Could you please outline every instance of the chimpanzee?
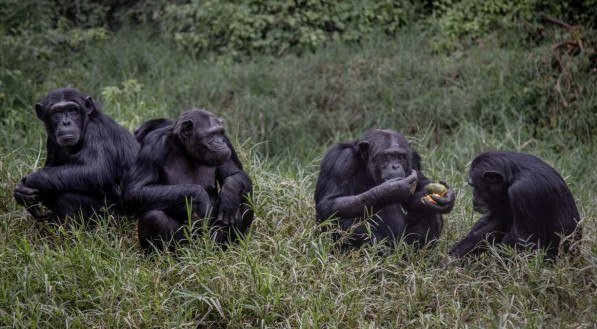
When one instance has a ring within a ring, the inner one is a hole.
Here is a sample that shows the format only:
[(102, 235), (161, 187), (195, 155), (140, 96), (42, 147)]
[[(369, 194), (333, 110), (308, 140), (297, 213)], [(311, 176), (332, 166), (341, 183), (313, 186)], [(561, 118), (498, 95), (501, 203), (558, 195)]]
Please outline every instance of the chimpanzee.
[(252, 192), (252, 182), (242, 166), (234, 149), (225, 134), (223, 121), (207, 110), (195, 109), (184, 112), (171, 125), (166, 125), (167, 120), (157, 121), (159, 125), (145, 124), (140, 128), (164, 126), (148, 133), (142, 140), (142, 147), (125, 186), (125, 203), (138, 219), (138, 230), (140, 243), (143, 249), (148, 250), (152, 245), (159, 249), (164, 249), (163, 242), (167, 242), (171, 239), (180, 244), (186, 242), (184, 229), (190, 221), (192, 233), (198, 234), (205, 219), (215, 241), (222, 244), (235, 241), (239, 235), (247, 232), (253, 220), (253, 210), (249, 207), (247, 198)]
[(407, 243), (420, 247), (427, 245), (437, 240), (441, 233), (443, 222), (441, 214), (448, 213), (453, 208), (455, 197), (454, 191), (446, 186), (448, 190), (444, 196), (430, 196), (435, 201), (430, 202), (424, 198), (427, 194), (425, 187), (430, 182), (421, 171), (420, 157), (416, 151), (412, 150), (406, 138), (398, 132), (387, 130), (373, 130), (368, 132), (360, 139), (336, 145), (329, 151), (322, 161), (315, 194), (316, 214), (319, 223), (335, 217), (332, 223), (339, 228), (332, 236), (334, 240), (340, 240), (341, 249), (346, 250), (359, 247), (368, 242), (383, 240), (392, 247), (401, 237)]
[[(551, 259), (558, 254), (562, 236), (573, 235), (571, 240), (580, 240), (582, 233), (578, 225), (580, 217), (573, 196), (561, 176), (551, 167), (539, 158), (528, 154), (505, 151), (487, 151), (477, 156), (471, 164), (468, 181), (473, 188), (473, 209), (485, 215), (473, 226), (470, 233), (448, 252), (450, 256), (456, 258), (471, 254), (477, 254), (486, 249), (487, 243), (500, 243), (516, 248), (529, 247), (530, 249), (543, 248)], [(570, 241), (566, 240), (562, 245), (565, 252), (570, 252)]]
[(14, 190), (14, 196), (17, 202), (26, 207), (33, 217), (39, 220), (60, 220), (80, 214), (87, 219), (106, 205), (117, 211), (121, 195), (121, 183), (125, 174), (132, 165), (139, 147), (133, 136), (108, 116), (102, 113), (98, 104), (88, 95), (74, 89), (62, 88), (53, 91), (35, 106), (37, 117), (44, 122), (47, 133), (47, 157), (43, 168), (21, 179)]
[(172, 125), (174, 121), (169, 119), (161, 118), (149, 120), (145, 122), (135, 130), (134, 135), (136, 140), (141, 144), (146, 135), (155, 130)]

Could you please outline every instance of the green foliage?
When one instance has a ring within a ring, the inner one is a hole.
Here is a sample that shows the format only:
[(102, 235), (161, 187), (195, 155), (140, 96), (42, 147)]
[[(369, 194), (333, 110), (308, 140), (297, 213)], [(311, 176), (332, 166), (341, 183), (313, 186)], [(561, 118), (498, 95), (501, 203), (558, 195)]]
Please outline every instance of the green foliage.
[(0, 35), (17, 35), (26, 32), (41, 32), (53, 26), (52, 20), (56, 13), (54, 4), (49, 1), (41, 1), (27, 0), (23, 1), (17, 0), (5, 0), (0, 3)]
[(140, 1), (120, 0), (82, 0), (78, 1), (60, 0), (3, 0), (0, 4), (0, 34), (20, 35), (25, 32), (32, 33), (39, 33), (58, 27), (68, 27), (85, 29), (103, 27), (116, 28), (128, 23), (146, 22), (150, 20), (153, 15), (159, 13), (167, 3), (177, 3), (177, 1), (159, 0), (144, 0)]
[(541, 20), (541, 15), (547, 15), (568, 20), (574, 23), (593, 25), (595, 17), (597, 17), (597, 0), (584, 0), (557, 2), (542, 0), (524, 0), (520, 1), (498, 0), (433, 0), (432, 5), (432, 15), (428, 20), (439, 32), (435, 39), (440, 48), (453, 48), (460, 39), (476, 39), (496, 30), (502, 33), (506, 30), (521, 31), (521, 22), (535, 22)]
[(92, 2), (83, 1), (75, 6), (72, 1), (61, 1), (8, 0), (0, 2), (0, 48), (5, 49), (10, 53), (11, 59), (22, 63), (26, 63), (41, 59), (47, 59), (67, 53), (65, 49), (69, 51), (78, 51), (84, 43), (101, 41), (106, 37), (107, 31), (103, 25), (103, 16), (106, 12), (106, 8)]
[(14, 59), (24, 63), (33, 60), (37, 60), (41, 58), (47, 59), (80, 50), (84, 44), (97, 42), (106, 38), (107, 32), (105, 28), (92, 28), (88, 29), (72, 28), (61, 28), (49, 29), (42, 33), (32, 33), (26, 32), (17, 36), (8, 35), (0, 37), (0, 47), (4, 49), (10, 49), (10, 52), (15, 55)]
[(436, 6), (434, 22), (441, 33), (438, 37), (438, 41), (441, 46), (449, 46), (460, 39), (465, 36), (474, 39), (486, 34), (497, 29), (511, 29), (515, 27), (520, 20), (531, 20), (535, 17), (534, 10), (537, 0), (514, 1), (504, 0), (491, 0), (487, 1), (471, 0), (454, 1), (448, 0), (441, 1), (433, 1)]
[(164, 15), (158, 19), (167, 38), (173, 39), (183, 49), (196, 53), (214, 52), (236, 58), (257, 53), (279, 55), (289, 53), (304, 53), (332, 41), (340, 40), (347, 42), (360, 41), (364, 35), (369, 35), (373, 32), (394, 36), (401, 26), (422, 23), (434, 25), (437, 32), (435, 48), (452, 48), (463, 38), (474, 40), (493, 31), (520, 30), (521, 22), (535, 22), (544, 14), (570, 19), (582, 24), (592, 24), (597, 12), (597, 0), (582, 0), (560, 3), (542, 0), (509, 1), (505, 0), (436, 0), (423, 2), (401, 1), (335, 1), (321, 0), (299, 1), (243, 0), (228, 1), (220, 0), (194, 1), (183, 4), (172, 4), (165, 7)]
[(142, 91), (143, 85), (135, 79), (130, 79), (122, 82), (122, 87), (114, 86), (105, 86), (101, 92), (101, 98), (105, 107), (109, 108), (111, 112), (121, 119), (119, 123), (131, 131), (138, 127), (142, 123), (148, 119), (141, 115), (151, 113), (151, 109), (145, 98), (147, 97)]
[(49, 29), (61, 28), (66, 29), (70, 27), (83, 28), (87, 28), (102, 27), (106, 25), (106, 18), (109, 8), (105, 3), (92, 1), (82, 1), (48, 0), (39, 1), (31, 0), (5, 0), (0, 3), (0, 35), (6, 34), (11, 35), (20, 35), (26, 33), (41, 33), (45, 32)]
[(182, 48), (198, 53), (206, 51), (229, 54), (234, 57), (256, 53), (261, 53), (281, 55), (290, 52), (300, 53), (311, 50), (331, 40), (357, 41), (377, 28), (387, 34), (395, 34), (399, 26), (414, 20), (416, 6), (407, 1), (339, 1), (317, 0), (292, 1), (252, 0), (238, 0), (234, 1), (214, 0), (202, 1), (196, 0), (184, 5), (170, 5), (166, 7), (162, 25), (168, 36), (173, 38)]
[(546, 1), (540, 4), (539, 9), (546, 10), (546, 8), (551, 9), (551, 13), (573, 24), (581, 24), (596, 27), (596, 23), (595, 19), (597, 16), (597, 0), (572, 0), (570, 1), (564, 1), (554, 4)]
[(0, 3), (0, 35), (3, 39), (1, 45), (8, 48), (16, 47), (22, 53), (48, 57), (56, 55), (56, 48), (65, 47), (75, 51), (81, 42), (94, 42), (106, 35), (106, 29), (116, 29), (126, 24), (151, 23), (160, 26), (164, 37), (175, 42), (181, 48), (196, 54), (223, 54), (236, 59), (257, 54), (283, 55), (289, 53), (300, 54), (311, 51), (332, 41), (359, 42), (373, 33), (395, 36), (402, 25), (430, 24), (435, 27), (436, 48), (452, 48), (463, 39), (476, 39), (493, 31), (520, 29), (521, 22), (536, 22), (542, 13), (581, 24), (592, 24), (597, 12), (597, 0), (579, 0), (559, 3), (543, 0), (508, 1), (504, 0), (473, 0), (383, 1), (287, 0), (282, 1), (266, 0), (200, 0), (182, 1), (154, 0), (133, 1), (123, 0), (74, 1), (54, 0), (7, 0)]

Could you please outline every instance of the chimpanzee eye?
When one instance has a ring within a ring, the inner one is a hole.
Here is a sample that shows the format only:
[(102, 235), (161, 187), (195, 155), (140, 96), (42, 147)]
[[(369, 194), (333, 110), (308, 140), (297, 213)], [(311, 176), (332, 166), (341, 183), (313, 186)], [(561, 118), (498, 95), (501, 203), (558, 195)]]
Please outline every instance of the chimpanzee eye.
[(79, 113), (78, 109), (74, 108), (70, 108), (68, 111), (68, 115), (71, 117), (77, 117)]
[(59, 111), (56, 111), (51, 114), (52, 119), (55, 120), (59, 120), (62, 115), (63, 114)]
[(386, 163), (386, 164), (392, 160), (392, 156), (388, 154), (383, 154), (378, 157), (379, 160), (378, 161), (382, 163)]

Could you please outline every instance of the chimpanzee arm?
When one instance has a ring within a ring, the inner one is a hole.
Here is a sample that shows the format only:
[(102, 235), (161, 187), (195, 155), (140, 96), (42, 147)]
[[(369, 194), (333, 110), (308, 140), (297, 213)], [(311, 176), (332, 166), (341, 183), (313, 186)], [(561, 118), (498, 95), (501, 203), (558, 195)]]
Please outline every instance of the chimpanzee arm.
[(322, 219), (327, 218), (335, 214), (338, 218), (351, 218), (363, 216), (366, 208), (371, 208), (378, 209), (388, 204), (394, 203), (388, 195), (389, 194), (383, 186), (376, 186), (362, 193), (355, 195), (337, 195), (346, 193), (341, 188), (337, 188), (338, 194), (334, 194), (325, 196), (320, 200), (319, 207), (322, 211)]
[(368, 170), (359, 161), (358, 157), (351, 148), (341, 145), (330, 150), (323, 160), (316, 190), (316, 198), (317, 218), (321, 221), (335, 215), (340, 218), (348, 218), (361, 217), (364, 213), (364, 209), (370, 207), (377, 208), (392, 203), (397, 203), (397, 200), (406, 199), (410, 193), (410, 184), (416, 180), (416, 173), (414, 172), (408, 177), (403, 180), (390, 180), (371, 188), (372, 182), (365, 182), (367, 191), (359, 193), (354, 192), (354, 186), (360, 183), (354, 181)]
[(115, 169), (114, 164), (116, 157), (109, 144), (117, 141), (106, 141), (99, 138), (91, 138), (85, 140), (85, 144), (83, 148), (75, 157), (75, 161), (71, 164), (55, 166), (48, 165), (24, 178), (23, 183), (25, 186), (37, 189), (42, 192), (62, 191), (92, 191), (105, 190), (114, 184)]
[(252, 183), (250, 178), (244, 170), (235, 150), (226, 136), (225, 141), (231, 151), (231, 158), (216, 168), (216, 177), (220, 186), (220, 191), (218, 201), (219, 208), (217, 211), (219, 220), (226, 224), (234, 224), (243, 217), (242, 214), (236, 214), (239, 210), (244, 198), (248, 196), (252, 191)]
[(501, 218), (493, 217), (489, 214), (478, 221), (464, 239), (463, 239), (449, 251), (449, 255), (453, 257), (459, 258), (469, 254), (476, 254), (480, 252), (485, 248), (481, 245), (485, 240), (491, 244), (501, 242), (504, 236), (509, 230), (509, 223)]
[(160, 129), (153, 132), (146, 136), (143, 144), (137, 156), (135, 163), (131, 169), (125, 183), (124, 194), (126, 209), (132, 213), (142, 210), (163, 210), (174, 204), (187, 202), (185, 200), (192, 201), (206, 216), (212, 205), (207, 192), (199, 185), (191, 184), (164, 185), (159, 182), (161, 170), (168, 158), (167, 132)]
[(552, 231), (552, 223), (546, 221), (552, 214), (557, 213), (557, 209), (551, 208), (560, 201), (553, 196), (553, 191), (547, 187), (537, 186), (543, 183), (538, 181), (528, 181), (524, 178), (520, 178), (516, 182), (509, 187), (508, 192), (509, 205), (512, 212), (512, 224), (510, 229), (503, 240), (504, 244), (516, 249), (527, 248), (535, 249), (537, 240), (547, 244), (552, 243), (551, 248), (557, 248), (559, 244), (559, 239), (553, 242), (554, 236), (548, 233)]

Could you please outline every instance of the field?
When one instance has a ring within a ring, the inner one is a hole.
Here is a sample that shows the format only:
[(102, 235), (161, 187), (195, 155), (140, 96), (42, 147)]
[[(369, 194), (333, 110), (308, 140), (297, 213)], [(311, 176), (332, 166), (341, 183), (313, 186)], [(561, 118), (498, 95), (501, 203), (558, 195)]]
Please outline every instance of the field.
[[(62, 57), (38, 60), (31, 54), (20, 57), (4, 50), (0, 56), (0, 255), (0, 326), (13, 327), (364, 327), (500, 327), (560, 327), (593, 328), (597, 322), (597, 199), (594, 189), (597, 185), (597, 77), (585, 57), (562, 57), (563, 70), (554, 69), (551, 43), (509, 42), (509, 36), (490, 34), (471, 46), (448, 52), (434, 50), (429, 32), (408, 29), (394, 38), (372, 36), (360, 44), (331, 44), (303, 56), (258, 57), (240, 62), (213, 56), (193, 56), (154, 36), (149, 29), (124, 29), (99, 42), (88, 43)], [(139, 251), (135, 225), (124, 218), (108, 218), (98, 226), (37, 224), (13, 199), (12, 190), (21, 177), (43, 165), (45, 150), (43, 125), (35, 117), (33, 105), (51, 89), (70, 85), (94, 95), (103, 105), (105, 112), (131, 131), (147, 118), (172, 117), (190, 107), (204, 107), (225, 117), (227, 130), (256, 185), (253, 201), (256, 217), (251, 235), (225, 252), (205, 238), (174, 254), (163, 253), (149, 259)], [(423, 156), (425, 173), (434, 180), (445, 179), (458, 193), (455, 209), (446, 217), (443, 235), (435, 249), (416, 252), (404, 245), (384, 257), (378, 256), (378, 246), (346, 254), (332, 253), (333, 246), (328, 235), (321, 235), (315, 222), (313, 191), (321, 157), (336, 142), (356, 137), (373, 127), (394, 129), (405, 133)], [(447, 267), (440, 266), (449, 248), (463, 236), (480, 215), (472, 213), (471, 190), (465, 184), (469, 160), (485, 149), (506, 149), (531, 153), (544, 159), (562, 174), (574, 194), (583, 220), (584, 237), (579, 258), (545, 262), (541, 253), (503, 256), (512, 252), (500, 250)]]

